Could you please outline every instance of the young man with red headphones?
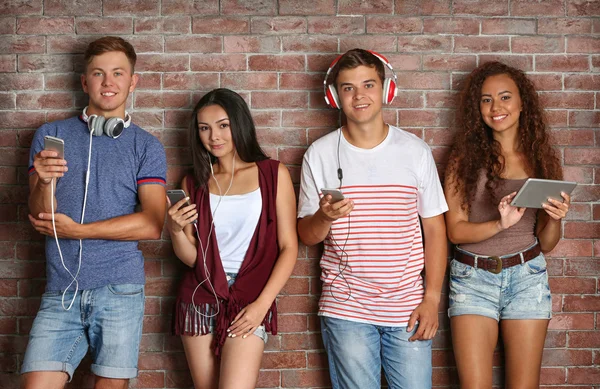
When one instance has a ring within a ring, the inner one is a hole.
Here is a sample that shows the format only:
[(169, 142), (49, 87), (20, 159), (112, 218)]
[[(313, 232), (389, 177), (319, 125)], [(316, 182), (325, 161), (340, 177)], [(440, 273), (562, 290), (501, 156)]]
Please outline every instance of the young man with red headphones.
[[(91, 369), (96, 376), (95, 389), (126, 388), (130, 378), (136, 377), (144, 309), (144, 259), (137, 245), (137, 240), (158, 239), (161, 234), (166, 207), (165, 197), (166, 160), (164, 148), (159, 140), (133, 123), (125, 110), (128, 96), (135, 89), (138, 77), (134, 72), (136, 54), (132, 45), (119, 37), (103, 37), (89, 44), (85, 54), (86, 67), (81, 77), (83, 89), (89, 96), (89, 104), (80, 116), (45, 124), (36, 131), (31, 145), (29, 174), (30, 196), (29, 200), (30, 220), (35, 229), (46, 236), (46, 257), (47, 283), (38, 314), (33, 323), (21, 370), (23, 375), (22, 388), (58, 389), (64, 387), (87, 352), (91, 350), (93, 363)], [(62, 139), (64, 143), (64, 159), (55, 151), (45, 150), (45, 140), (48, 136)]]
[[(396, 93), (396, 75), (386, 58), (377, 53), (354, 48), (338, 58), (329, 67), (324, 84), (326, 100), (331, 107), (342, 109), (348, 124), (314, 142), (307, 151), (303, 159), (298, 217), (298, 231), (303, 244), (312, 245), (325, 241), (321, 261), (323, 288), (319, 304), (323, 340), (328, 354), (331, 380), (334, 388), (379, 388), (382, 366), (390, 388), (431, 389), (431, 340), (438, 329), (438, 311), (441, 289), (446, 266), (447, 244), (443, 214), (448, 209), (431, 151), (424, 141), (411, 134), (384, 122), (381, 106), (391, 103)], [(339, 188), (345, 199), (335, 202), (330, 194), (322, 195), (326, 188)], [(393, 78), (385, 78), (385, 66), (393, 73)]]

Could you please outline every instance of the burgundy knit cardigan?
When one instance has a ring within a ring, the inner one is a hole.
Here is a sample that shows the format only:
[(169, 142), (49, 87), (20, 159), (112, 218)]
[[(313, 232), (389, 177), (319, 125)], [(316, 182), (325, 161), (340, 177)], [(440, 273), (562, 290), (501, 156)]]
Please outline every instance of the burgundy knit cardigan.
[[(269, 159), (257, 162), (259, 177), (259, 187), (262, 199), (262, 211), (254, 233), (234, 284), (229, 288), (223, 267), (214, 230), (211, 235), (206, 259), (211, 281), (219, 300), (218, 314), (214, 317), (216, 325), (214, 332), (215, 336), (214, 351), (218, 356), (227, 336), (227, 329), (240, 310), (258, 298), (269, 278), (279, 254), (277, 235), (276, 200), (279, 161)], [(209, 333), (210, 318), (206, 317), (217, 313), (217, 308), (215, 298), (208, 282), (204, 282), (196, 291), (194, 298), (195, 309), (192, 303), (192, 295), (199, 283), (206, 279), (200, 244), (198, 250), (196, 265), (186, 271), (179, 286), (174, 315), (174, 333), (178, 335), (203, 335)], [(197, 205), (199, 235), (205, 250), (212, 220), (208, 191), (206, 185), (195, 189), (193, 177), (188, 176), (186, 180), (191, 201)], [(277, 334), (277, 317), (276, 304), (274, 300), (262, 323), (269, 332)], [(196, 310), (204, 314), (199, 315)], [(218, 218), (218, 209), (215, 217)]]

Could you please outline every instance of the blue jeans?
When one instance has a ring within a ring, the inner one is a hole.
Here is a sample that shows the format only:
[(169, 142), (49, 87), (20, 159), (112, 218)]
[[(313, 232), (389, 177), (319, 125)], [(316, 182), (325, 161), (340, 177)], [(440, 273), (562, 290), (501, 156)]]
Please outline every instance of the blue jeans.
[[(70, 381), (76, 368), (90, 348), (92, 352), (93, 363), (91, 369), (94, 374), (108, 378), (127, 379), (136, 377), (144, 311), (144, 284), (113, 284), (98, 288), (78, 291), (74, 304), (69, 311), (63, 309), (61, 304), (62, 292), (48, 292), (43, 295), (40, 308), (33, 323), (26, 352), (22, 366), (21, 373), (37, 371), (55, 371), (67, 373)], [(73, 292), (66, 292), (65, 301), (71, 301)]]
[(416, 331), (416, 325), (412, 332), (407, 332), (405, 327), (387, 327), (321, 316), (321, 327), (324, 344), (327, 352), (331, 379), (333, 389), (379, 389), (381, 385), (381, 370), (382, 366), (390, 389), (430, 389), (432, 384), (432, 365), (431, 340), (409, 342), (408, 340)]

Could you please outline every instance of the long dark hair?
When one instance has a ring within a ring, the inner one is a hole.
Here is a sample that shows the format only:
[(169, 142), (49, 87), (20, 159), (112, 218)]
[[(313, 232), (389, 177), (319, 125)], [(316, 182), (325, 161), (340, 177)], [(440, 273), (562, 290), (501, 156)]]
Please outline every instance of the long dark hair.
[(493, 190), (499, 183), (504, 166), (500, 144), (493, 137), (493, 130), (483, 121), (480, 109), (481, 91), (483, 83), (488, 77), (505, 73), (514, 81), (518, 88), (522, 103), (522, 111), (519, 118), (519, 150), (522, 154), (526, 165), (525, 169), (531, 177), (547, 179), (562, 179), (562, 171), (556, 151), (552, 148), (542, 109), (534, 85), (527, 77), (524, 72), (499, 62), (488, 62), (475, 69), (466, 80), (457, 112), (457, 129), (447, 169), (446, 179), (453, 175), (454, 180), (453, 185), (455, 192), (460, 195), (463, 209), (469, 212), (469, 205), (474, 201), (479, 177), (482, 169), (488, 179), (485, 186), (489, 196), (494, 200)]
[(217, 160), (211, 153), (209, 161), (209, 153), (200, 140), (197, 115), (202, 108), (213, 105), (218, 105), (225, 111), (229, 119), (233, 144), (240, 159), (245, 162), (256, 162), (270, 158), (262, 150), (257, 140), (255, 126), (249, 109), (243, 98), (234, 91), (220, 87), (211, 91), (202, 97), (193, 110), (189, 130), (189, 140), (192, 154), (193, 168), (195, 187), (207, 184), (210, 172), (210, 166)]

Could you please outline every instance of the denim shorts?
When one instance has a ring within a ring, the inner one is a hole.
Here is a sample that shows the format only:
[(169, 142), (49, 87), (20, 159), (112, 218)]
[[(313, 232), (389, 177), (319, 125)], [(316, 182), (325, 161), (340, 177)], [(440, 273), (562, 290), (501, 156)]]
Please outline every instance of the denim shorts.
[(545, 258), (541, 252), (538, 256), (522, 264), (502, 269), (500, 273), (496, 274), (464, 264), (456, 260), (452, 260), (450, 268), (450, 278), (449, 285), (450, 289), (448, 314), (450, 317), (462, 315), (477, 315), (489, 317), (498, 321), (502, 319), (550, 319), (552, 315), (552, 304)]
[[(144, 309), (144, 284), (114, 284), (98, 288), (79, 291), (70, 310), (63, 309), (61, 302), (63, 292), (47, 292), (42, 297), (40, 308), (32, 325), (28, 344), (21, 369), (21, 373), (40, 371), (54, 371), (67, 373), (70, 381), (76, 368), (90, 348), (93, 362), (90, 370), (97, 376), (119, 379), (129, 379), (137, 376), (139, 345), (141, 340)], [(73, 297), (73, 292), (66, 292), (65, 301), (70, 302)]]
[(413, 389), (430, 389), (432, 385), (432, 340), (407, 341), (416, 333), (418, 326), (408, 333), (407, 327), (389, 327), (340, 319), (331, 317), (321, 316), (321, 328), (323, 341), (327, 353), (332, 389), (361, 388), (381, 388), (381, 371), (382, 367), (390, 389), (408, 388)]
[[(253, 334), (259, 337), (266, 344), (268, 340), (268, 336), (264, 325), (260, 325), (254, 330)], [(236, 277), (237, 277), (237, 273), (226, 273), (227, 281), (230, 288), (235, 281)], [(209, 332), (214, 333), (216, 318), (212, 318), (209, 327)]]

